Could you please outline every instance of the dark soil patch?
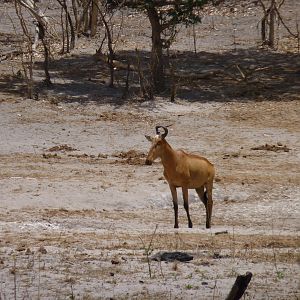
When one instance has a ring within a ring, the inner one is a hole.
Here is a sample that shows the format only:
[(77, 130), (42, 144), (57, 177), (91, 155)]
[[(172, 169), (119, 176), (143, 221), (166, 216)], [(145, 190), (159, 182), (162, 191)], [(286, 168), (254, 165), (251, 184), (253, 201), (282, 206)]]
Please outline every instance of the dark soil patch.
[(65, 144), (61, 145), (54, 146), (48, 149), (49, 152), (55, 152), (59, 151), (66, 152), (73, 151), (77, 151), (77, 149)]
[(267, 151), (282, 152), (290, 152), (288, 151), (292, 150), (285, 145), (283, 145), (279, 143), (276, 145), (272, 144), (274, 145), (267, 144), (260, 146), (251, 148), (251, 150), (263, 150)]

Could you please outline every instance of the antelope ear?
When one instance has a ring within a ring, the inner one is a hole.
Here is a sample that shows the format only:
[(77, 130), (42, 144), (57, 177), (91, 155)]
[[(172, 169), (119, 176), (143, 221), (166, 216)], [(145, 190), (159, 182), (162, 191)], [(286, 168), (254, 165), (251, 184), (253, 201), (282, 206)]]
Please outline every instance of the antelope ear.
[(152, 137), (151, 136), (145, 135), (145, 137), (148, 141), (152, 142)]

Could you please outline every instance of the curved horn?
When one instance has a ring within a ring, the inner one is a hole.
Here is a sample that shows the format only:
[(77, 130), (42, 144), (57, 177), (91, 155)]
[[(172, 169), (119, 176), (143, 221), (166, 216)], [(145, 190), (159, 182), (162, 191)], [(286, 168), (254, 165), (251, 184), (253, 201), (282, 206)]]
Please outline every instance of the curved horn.
[[(157, 126), (155, 127), (156, 131), (156, 134), (162, 136), (160, 137), (164, 139), (167, 135), (168, 133), (168, 129), (166, 127), (162, 126)], [(161, 127), (164, 131), (164, 133), (162, 134), (160, 134), (159, 130)]]

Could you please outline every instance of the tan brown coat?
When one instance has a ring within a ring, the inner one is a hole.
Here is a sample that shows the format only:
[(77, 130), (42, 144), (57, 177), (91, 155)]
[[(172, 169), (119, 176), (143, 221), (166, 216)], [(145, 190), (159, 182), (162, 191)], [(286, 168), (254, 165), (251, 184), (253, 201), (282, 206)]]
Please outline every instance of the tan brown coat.
[[(195, 154), (190, 154), (180, 150), (174, 150), (165, 139), (168, 132), (167, 128), (160, 126), (156, 127), (157, 134), (153, 137), (145, 136), (152, 144), (146, 159), (146, 164), (151, 164), (155, 159), (160, 158), (164, 168), (164, 176), (169, 184), (172, 195), (175, 217), (175, 223), (174, 227), (178, 229), (178, 207), (177, 188), (181, 187), (182, 189), (184, 204), (188, 219), (188, 224), (190, 228), (193, 227), (189, 212), (188, 195), (188, 189), (195, 189), (201, 200), (204, 204), (206, 208), (206, 228), (210, 228), (213, 203), (212, 197), (213, 179), (214, 181), (215, 172), (214, 165), (210, 163), (207, 159)], [(166, 131), (163, 135), (159, 134), (158, 128), (162, 128)]]

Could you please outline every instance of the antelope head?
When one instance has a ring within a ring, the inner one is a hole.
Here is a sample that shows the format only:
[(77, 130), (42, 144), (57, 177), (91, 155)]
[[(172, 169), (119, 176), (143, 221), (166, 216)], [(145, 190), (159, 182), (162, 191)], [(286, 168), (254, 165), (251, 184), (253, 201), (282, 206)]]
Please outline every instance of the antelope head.
[[(151, 142), (151, 147), (149, 151), (146, 159), (145, 164), (150, 165), (151, 165), (156, 158), (161, 157), (164, 150), (165, 141), (165, 137), (166, 137), (168, 133), (168, 129), (166, 127), (162, 126), (157, 126), (155, 127), (156, 131), (156, 135), (152, 137), (150, 136), (145, 135), (146, 139)], [(160, 133), (160, 129), (162, 129), (165, 131), (162, 133)]]

